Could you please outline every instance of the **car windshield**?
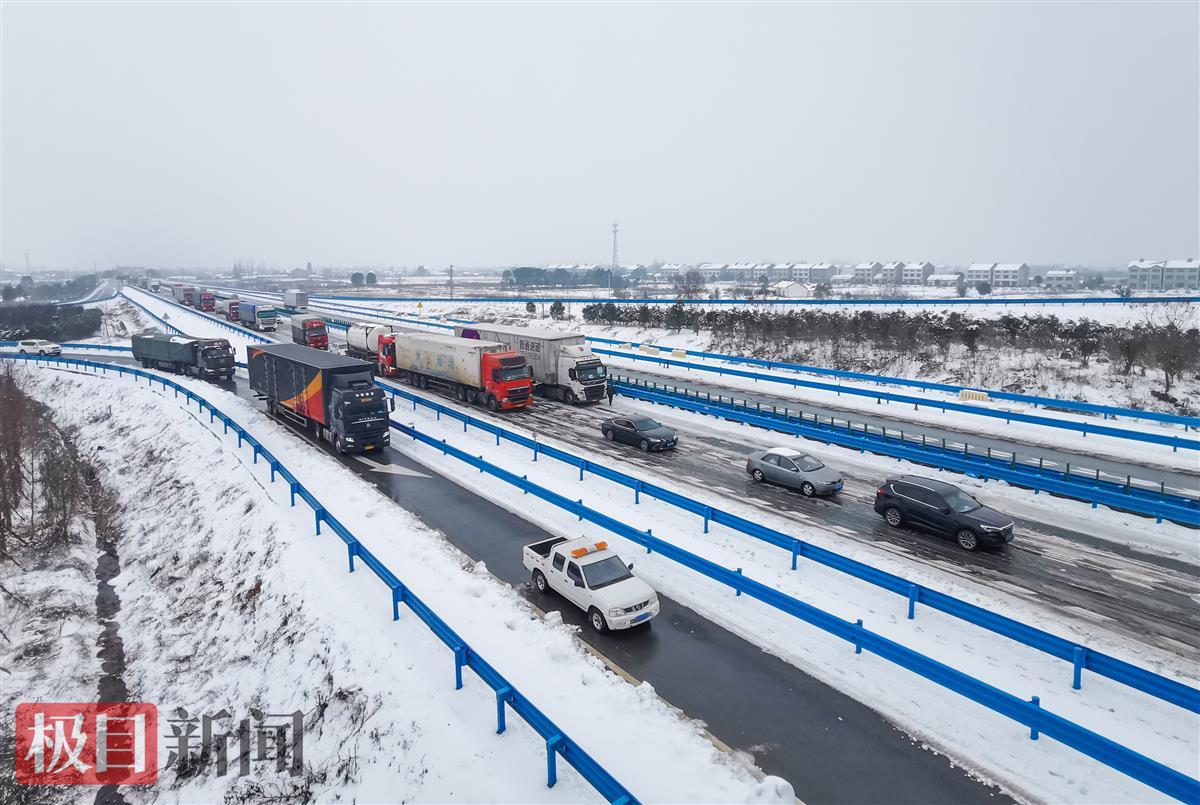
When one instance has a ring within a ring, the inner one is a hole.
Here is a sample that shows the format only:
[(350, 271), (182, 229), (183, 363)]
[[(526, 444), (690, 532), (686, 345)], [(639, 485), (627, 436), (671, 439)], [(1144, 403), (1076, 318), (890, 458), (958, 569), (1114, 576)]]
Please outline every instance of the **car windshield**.
[(503, 381), (516, 380), (531, 377), (531, 369), (527, 364), (519, 367), (507, 367), (499, 369), (500, 379)]
[(644, 432), (661, 427), (660, 424), (653, 420), (648, 418), (642, 418), (638, 419), (634, 419), (633, 424), (635, 429), (640, 432)]
[(578, 378), (582, 381), (587, 381), (606, 378), (606, 368), (602, 365), (595, 365), (593, 366), (587, 366), (578, 368), (577, 372)]
[(793, 455), (792, 458), (801, 471), (811, 472), (823, 468), (824, 464), (810, 455), (805, 454)]
[(944, 496), (948, 506), (954, 511), (960, 513), (968, 512), (976, 509), (981, 508), (981, 504), (970, 495), (958, 489), (948, 493)]
[(582, 568), (588, 587), (593, 590), (599, 589), (632, 577), (626, 565), (617, 556), (612, 556), (595, 563), (586, 565)]

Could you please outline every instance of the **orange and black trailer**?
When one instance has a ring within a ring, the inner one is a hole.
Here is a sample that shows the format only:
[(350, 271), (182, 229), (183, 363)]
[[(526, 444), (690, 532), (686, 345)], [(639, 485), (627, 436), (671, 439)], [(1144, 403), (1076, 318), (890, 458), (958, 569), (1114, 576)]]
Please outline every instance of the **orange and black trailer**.
[(306, 428), (334, 446), (338, 453), (382, 450), (390, 442), (389, 412), (395, 407), (386, 397), (385, 392), (374, 384), (371, 363), (296, 344), (281, 343), (247, 346), (250, 388), (266, 400), (267, 412)]

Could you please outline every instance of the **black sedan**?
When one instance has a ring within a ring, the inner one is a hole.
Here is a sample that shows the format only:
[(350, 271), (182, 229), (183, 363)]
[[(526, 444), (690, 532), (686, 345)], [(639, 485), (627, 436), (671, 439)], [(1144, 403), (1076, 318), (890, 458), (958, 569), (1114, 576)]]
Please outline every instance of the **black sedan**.
[(633, 445), (644, 451), (659, 451), (676, 448), (677, 440), (676, 432), (649, 418), (643, 417), (615, 417), (603, 421), (600, 426), (602, 432), (606, 440)]

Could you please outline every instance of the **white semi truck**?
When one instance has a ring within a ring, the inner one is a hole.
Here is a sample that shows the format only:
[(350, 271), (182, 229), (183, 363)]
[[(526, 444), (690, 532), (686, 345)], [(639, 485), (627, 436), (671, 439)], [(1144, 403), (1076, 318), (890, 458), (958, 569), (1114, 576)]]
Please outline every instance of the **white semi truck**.
[(584, 402), (599, 402), (606, 396), (607, 372), (605, 366), (585, 342), (584, 335), (496, 324), (474, 323), (455, 327), (455, 336), (503, 343), (526, 357), (532, 371), (536, 394), (574, 404)]
[(284, 294), (283, 309), (289, 312), (303, 313), (308, 312), (308, 296), (306, 292), (298, 290), (287, 290)]

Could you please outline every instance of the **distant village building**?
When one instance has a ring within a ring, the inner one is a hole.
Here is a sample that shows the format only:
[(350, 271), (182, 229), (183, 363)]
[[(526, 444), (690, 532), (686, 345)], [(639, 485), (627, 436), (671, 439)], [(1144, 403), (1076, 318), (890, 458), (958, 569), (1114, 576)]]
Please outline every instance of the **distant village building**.
[(927, 277), (926, 281), (926, 285), (933, 287), (952, 287), (957, 286), (959, 282), (963, 280), (963, 274), (957, 273), (950, 273), (932, 274)]
[(714, 282), (720, 279), (722, 273), (729, 267), (725, 264), (704, 263), (700, 265), (697, 270), (701, 273), (706, 282)]
[(732, 273), (733, 279), (740, 283), (748, 283), (752, 281), (754, 277), (755, 264), (747, 262), (741, 262), (728, 265), (725, 270)]
[(840, 266), (836, 273), (831, 276), (829, 281), (831, 284), (844, 285), (853, 284), (859, 282), (857, 276), (854, 272), (854, 267), (844, 266)]
[(997, 264), (993, 267), (991, 284), (995, 287), (1028, 287), (1030, 283), (1029, 268), (1027, 264)]
[(758, 263), (753, 266), (752, 271), (752, 277), (756, 283), (765, 278), (770, 279), (774, 265), (770, 263)]
[(965, 281), (969, 284), (973, 284), (981, 282), (992, 283), (993, 275), (993, 270), (997, 264), (993, 263), (976, 263), (969, 266), (964, 277)]
[(1200, 288), (1200, 262), (1196, 258), (1167, 260), (1139, 260), (1130, 263), (1128, 267), (1128, 281), (1130, 289), (1141, 290), (1159, 290)]
[(1043, 287), (1055, 290), (1070, 290), (1080, 288), (1080, 281), (1077, 270), (1069, 269), (1067, 270), (1053, 270), (1047, 271), (1043, 277)]
[(934, 274), (936, 269), (931, 262), (923, 261), (905, 263), (901, 272), (900, 284), (908, 286), (911, 285), (924, 285), (928, 277)]
[(839, 273), (848, 273), (852, 275), (856, 284), (869, 284), (876, 281), (876, 276), (887, 267), (881, 267), (878, 262), (861, 262), (847, 269), (844, 267)]
[(800, 283), (811, 284), (829, 283), (838, 271), (837, 267), (828, 263), (801, 263), (793, 265), (791, 279)]
[(772, 290), (777, 297), (784, 298), (803, 298), (813, 296), (813, 288), (802, 283), (789, 280), (774, 283)]

